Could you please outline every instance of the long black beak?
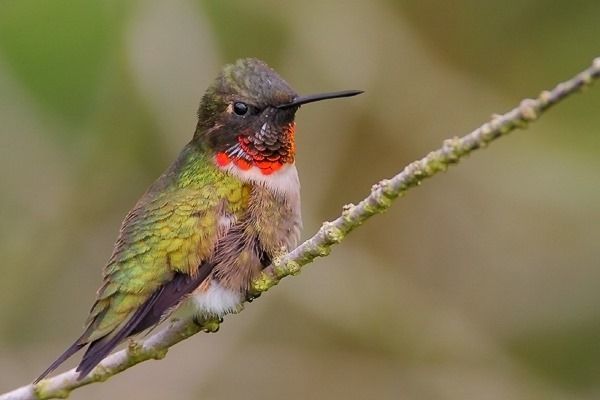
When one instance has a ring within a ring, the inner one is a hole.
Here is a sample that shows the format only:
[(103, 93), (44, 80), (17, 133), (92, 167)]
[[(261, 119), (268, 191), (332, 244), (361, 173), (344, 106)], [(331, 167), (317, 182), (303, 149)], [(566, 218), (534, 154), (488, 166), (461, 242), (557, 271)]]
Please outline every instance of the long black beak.
[(364, 92), (360, 90), (349, 90), (345, 91), (326, 93), (316, 94), (304, 96), (299, 96), (295, 98), (292, 102), (280, 105), (275, 108), (284, 109), (288, 108), (295, 107), (305, 104), (322, 100), (335, 98), (348, 97), (355, 96)]

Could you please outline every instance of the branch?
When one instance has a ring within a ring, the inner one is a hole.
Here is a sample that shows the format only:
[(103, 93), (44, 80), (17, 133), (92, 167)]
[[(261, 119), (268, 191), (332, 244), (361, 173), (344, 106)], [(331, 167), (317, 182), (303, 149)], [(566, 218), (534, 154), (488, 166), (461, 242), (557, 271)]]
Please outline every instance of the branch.
[[(546, 110), (600, 78), (600, 57), (594, 60), (592, 65), (571, 79), (559, 84), (550, 91), (544, 91), (535, 99), (525, 99), (517, 107), (502, 115), (494, 116), (491, 120), (467, 135), (445, 140), (441, 148), (430, 153), (423, 158), (408, 165), (402, 172), (390, 179), (383, 180), (372, 187), (370, 195), (356, 205), (350, 204), (344, 206), (342, 215), (332, 222), (325, 222), (315, 235), (287, 254), (275, 258), (271, 266), (265, 269), (252, 285), (253, 298), (268, 290), (286, 276), (298, 273), (302, 267), (315, 259), (329, 254), (332, 246), (341, 242), (345, 236), (372, 216), (387, 210), (395, 199), (403, 195), (411, 188), (417, 186), (425, 179), (444, 171), (450, 166), (456, 164), (467, 155), (518, 128), (525, 129), (529, 123), (538, 119)], [(130, 340), (128, 347), (109, 356), (101, 362), (93, 372), (82, 380), (76, 380), (77, 374), (74, 370), (43, 380), (36, 385), (29, 384), (0, 396), (0, 400), (16, 400), (66, 398), (72, 390), (91, 383), (104, 381), (114, 375), (146, 360), (163, 358), (171, 346), (201, 331), (216, 332), (221, 321), (215, 320), (198, 321), (183, 319), (173, 321), (157, 333), (140, 343)]]

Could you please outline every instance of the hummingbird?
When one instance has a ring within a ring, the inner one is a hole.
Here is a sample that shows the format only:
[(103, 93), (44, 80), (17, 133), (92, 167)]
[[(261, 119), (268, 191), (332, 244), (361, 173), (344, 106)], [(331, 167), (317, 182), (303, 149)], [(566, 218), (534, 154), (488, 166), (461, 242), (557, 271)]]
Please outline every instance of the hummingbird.
[(198, 121), (193, 137), (166, 171), (149, 187), (123, 221), (111, 256), (103, 270), (103, 282), (98, 291), (81, 336), (36, 379), (36, 384), (82, 348), (88, 346), (76, 370), (81, 380), (117, 346), (127, 338), (157, 325), (184, 303), (191, 305), (197, 317), (220, 317), (238, 310), (248, 297), (251, 281), (279, 254), (296, 246), (301, 230), (300, 187), (295, 161), (295, 114), (301, 105), (326, 99), (354, 96), (363, 92), (352, 90), (301, 96), (271, 68), (258, 59), (246, 58), (225, 66), (202, 98), (198, 112)]

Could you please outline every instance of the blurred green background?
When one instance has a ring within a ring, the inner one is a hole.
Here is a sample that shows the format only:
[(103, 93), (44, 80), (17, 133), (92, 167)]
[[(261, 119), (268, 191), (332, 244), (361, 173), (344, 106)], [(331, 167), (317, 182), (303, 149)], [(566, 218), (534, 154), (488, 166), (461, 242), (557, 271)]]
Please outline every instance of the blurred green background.
[[(31, 381), (79, 334), (123, 216), (149, 184), (162, 172), (193, 133), (198, 101), (223, 64), (248, 55), (264, 59), (302, 93), (361, 88), (367, 92), (356, 98), (307, 106), (298, 115), (298, 166), (303, 187), (304, 238), (310, 236), (324, 221), (338, 215), (344, 203), (360, 201), (374, 182), (398, 172), (404, 165), (440, 145), (443, 139), (468, 132), (489, 118), (586, 67), (600, 52), (600, 3), (596, 0), (557, 1), (324, 1), (108, 1), (0, 1), (0, 317), (0, 393)], [(502, 140), (398, 201), (391, 211), (370, 221), (334, 250), (332, 255), (307, 268), (300, 276), (286, 280), (239, 315), (228, 317), (218, 335), (199, 335), (173, 348), (165, 360), (142, 364), (106, 382), (76, 390), (72, 399), (138, 398), (143, 399), (304, 399), (308, 398), (453, 399), (597, 399), (600, 395), (600, 178), (600, 86), (556, 108), (532, 127)]]

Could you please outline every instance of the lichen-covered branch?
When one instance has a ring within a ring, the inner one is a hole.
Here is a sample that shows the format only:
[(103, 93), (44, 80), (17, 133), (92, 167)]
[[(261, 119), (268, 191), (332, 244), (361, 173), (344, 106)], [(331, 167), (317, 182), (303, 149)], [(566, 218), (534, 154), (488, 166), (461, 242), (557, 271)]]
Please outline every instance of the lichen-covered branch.
[[(341, 216), (331, 222), (325, 222), (318, 232), (291, 252), (275, 258), (272, 265), (266, 268), (253, 283), (253, 294), (256, 296), (272, 287), (285, 277), (299, 272), (302, 267), (317, 258), (328, 255), (332, 246), (341, 242), (347, 234), (372, 216), (388, 209), (396, 198), (405, 194), (409, 189), (418, 185), (425, 179), (445, 170), (450, 166), (457, 163), (473, 151), (484, 147), (494, 140), (518, 128), (523, 128), (540, 117), (548, 108), (600, 78), (600, 57), (595, 59), (591, 66), (571, 79), (559, 84), (552, 90), (542, 92), (537, 98), (523, 100), (517, 107), (502, 115), (494, 116), (491, 120), (467, 135), (446, 140), (440, 149), (433, 151), (423, 158), (410, 164), (396, 176), (383, 180), (372, 187), (370, 195), (356, 205), (351, 204), (345, 205)], [(218, 329), (220, 321), (212, 320), (201, 321), (177, 320), (166, 325), (162, 330), (140, 343), (131, 340), (128, 347), (111, 355), (101, 362), (91, 374), (80, 381), (75, 380), (78, 374), (73, 370), (42, 381), (35, 385), (29, 384), (0, 396), (0, 400), (18, 400), (64, 398), (74, 389), (95, 382), (101, 382), (142, 361), (163, 358), (171, 346), (201, 331), (213, 332)]]

